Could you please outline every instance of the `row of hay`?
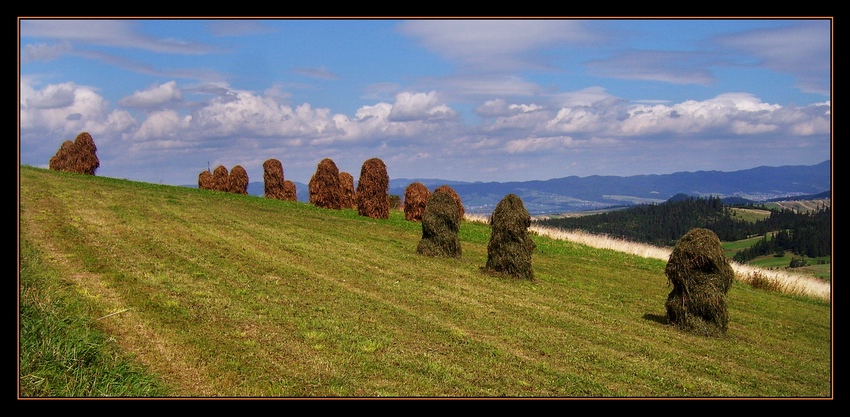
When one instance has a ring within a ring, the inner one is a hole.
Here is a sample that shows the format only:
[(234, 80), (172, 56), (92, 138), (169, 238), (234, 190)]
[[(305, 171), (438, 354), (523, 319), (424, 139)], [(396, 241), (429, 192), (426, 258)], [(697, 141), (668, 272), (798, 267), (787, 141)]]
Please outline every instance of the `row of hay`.
[(97, 148), (91, 135), (86, 132), (82, 132), (76, 137), (74, 141), (67, 140), (63, 142), (57, 152), (49, 161), (49, 169), (53, 170), (78, 173), (90, 175), (94, 175), (100, 164), (97, 154)]
[(291, 181), (284, 179), (284, 172), (282, 164), (279, 160), (273, 158), (267, 160), (263, 163), (264, 175), (264, 194), (265, 198), (275, 199), (287, 201), (297, 201), (297, 194), (295, 184)]
[[(424, 211), (428, 201), (432, 194), (430, 190), (425, 185), (420, 182), (414, 182), (406, 187), (404, 195), (403, 209), (406, 219), (412, 221), (422, 221)], [(434, 190), (434, 192), (444, 192), (450, 197), (457, 207), (458, 211), (458, 217), (462, 220), (465, 215), (465, 210), (461, 199), (455, 190), (447, 185), (441, 185)]]
[(320, 161), (314, 174), (311, 178), (308, 186), (309, 192), (309, 202), (318, 207), (333, 209), (357, 209), (359, 215), (378, 219), (388, 219), (390, 206), (389, 185), (389, 178), (385, 164), (380, 158), (370, 158), (363, 163), (356, 189), (353, 176), (346, 172), (341, 172), (333, 160), (328, 157)]
[(245, 169), (239, 165), (234, 166), (229, 172), (223, 165), (219, 165), (211, 172), (207, 170), (200, 172), (198, 179), (198, 187), (202, 189), (248, 195), (247, 189), (249, 182), (249, 178)]

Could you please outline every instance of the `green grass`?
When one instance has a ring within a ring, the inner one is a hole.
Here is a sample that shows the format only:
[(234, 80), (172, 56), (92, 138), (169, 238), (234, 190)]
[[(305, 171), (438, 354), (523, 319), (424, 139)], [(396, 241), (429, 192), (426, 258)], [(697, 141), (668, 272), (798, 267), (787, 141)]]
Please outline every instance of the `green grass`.
[(118, 385), (110, 392), (70, 393), (76, 375), (108, 369), (60, 359), (62, 372), (42, 372), (30, 364), (43, 343), (79, 344), (78, 338), (55, 332), (35, 337), (22, 331), (20, 393), (37, 396), (308, 397), (748, 397), (827, 398), (832, 396), (831, 305), (824, 301), (756, 289), (736, 281), (729, 294), (730, 331), (723, 337), (702, 337), (678, 331), (666, 323), (664, 303), (669, 292), (662, 261), (536, 236), (535, 282), (498, 278), (482, 273), (490, 232), (485, 224), (463, 222), (460, 233), (463, 255), (461, 259), (428, 258), (415, 253), (422, 227), (392, 210), (390, 220), (367, 219), (350, 210), (325, 210), (301, 203), (20, 167), (21, 321), (40, 326), (50, 319), (29, 313), (29, 305), (55, 305), (53, 292), (60, 288), (63, 299), (80, 307), (57, 315), (67, 326), (104, 335), (82, 344), (96, 347), (94, 358), (120, 359)]

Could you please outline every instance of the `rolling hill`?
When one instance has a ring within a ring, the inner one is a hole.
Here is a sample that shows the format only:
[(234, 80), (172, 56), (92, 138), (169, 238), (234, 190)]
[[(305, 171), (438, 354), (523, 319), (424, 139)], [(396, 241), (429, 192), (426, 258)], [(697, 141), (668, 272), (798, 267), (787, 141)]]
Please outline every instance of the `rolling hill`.
[[(142, 371), (167, 387), (166, 397), (310, 398), (447, 397), (474, 398), (518, 397), (575, 398), (832, 398), (832, 314), (830, 302), (758, 289), (736, 280), (729, 294), (730, 329), (723, 337), (703, 337), (676, 330), (666, 322), (664, 303), (670, 290), (664, 273), (665, 261), (535, 235), (534, 281), (508, 279), (482, 274), (491, 229), (483, 223), (463, 222), (459, 235), (464, 253), (460, 259), (430, 258), (415, 253), (422, 227), (396, 211), (382, 221), (358, 216), (356, 210), (325, 210), (303, 203), (21, 167), (19, 202), (19, 306), (21, 337), (19, 388), (29, 396), (50, 396), (57, 388), (79, 387), (71, 396), (110, 396), (135, 378), (109, 378), (103, 391), (84, 390), (86, 381), (107, 376), (91, 366), (94, 347), (65, 335), (69, 327), (104, 333), (100, 343), (115, 347), (118, 357)], [(55, 330), (42, 332), (41, 322), (72, 301), (82, 306), (76, 316), (60, 312)]]

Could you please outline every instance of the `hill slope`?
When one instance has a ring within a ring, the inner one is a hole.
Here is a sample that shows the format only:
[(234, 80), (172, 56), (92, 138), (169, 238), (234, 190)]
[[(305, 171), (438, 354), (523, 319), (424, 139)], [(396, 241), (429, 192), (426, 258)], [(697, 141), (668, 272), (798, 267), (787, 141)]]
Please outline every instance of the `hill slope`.
[(827, 302), (757, 290), (736, 281), (729, 295), (730, 327), (726, 337), (706, 338), (679, 332), (666, 324), (664, 305), (668, 292), (663, 261), (536, 236), (534, 283), (482, 275), (490, 229), (482, 224), (464, 222), (461, 229), (462, 259), (425, 258), (415, 253), (422, 226), (405, 220), (399, 211), (386, 221), (362, 218), (353, 210), (325, 210), (299, 203), (20, 167), (20, 241), (31, 250), (21, 259), (23, 275), (37, 261), (54, 272), (57, 287), (67, 286), (92, 307), (87, 323), (105, 332), (132, 358), (169, 385), (174, 396), (279, 397), (498, 397), (831, 397), (831, 310)]

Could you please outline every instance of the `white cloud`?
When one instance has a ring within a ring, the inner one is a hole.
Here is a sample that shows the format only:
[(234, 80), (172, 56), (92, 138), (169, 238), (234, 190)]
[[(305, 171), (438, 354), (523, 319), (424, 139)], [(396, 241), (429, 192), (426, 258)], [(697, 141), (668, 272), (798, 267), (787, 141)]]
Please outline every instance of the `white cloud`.
[(119, 99), (119, 104), (123, 106), (129, 107), (150, 108), (173, 102), (177, 102), (182, 101), (183, 97), (182, 93), (177, 86), (175, 81), (171, 81), (157, 86), (153, 86), (143, 91), (136, 91), (133, 95)]
[(530, 153), (543, 151), (558, 150), (574, 146), (578, 143), (573, 138), (566, 136), (560, 137), (552, 137), (540, 138), (536, 137), (517, 140), (512, 140), (507, 142), (504, 148), (506, 152), (513, 154), (520, 153)]
[(28, 44), (24, 46), (21, 52), (21, 59), (22, 63), (28, 63), (34, 61), (48, 61), (53, 60), (72, 50), (71, 44), (67, 42), (61, 42), (63, 43), (51, 44), (40, 43), (36, 44)]
[(625, 79), (659, 81), (677, 84), (687, 84), (708, 85), (716, 79), (706, 67), (707, 58), (704, 53), (679, 52), (667, 51), (637, 51), (625, 53), (602, 60), (594, 60), (587, 63), (587, 67), (590, 73), (599, 76)]
[[(190, 118), (180, 116), (175, 110), (162, 110), (151, 113), (141, 124), (134, 137), (137, 141), (146, 141), (157, 142), (164, 139), (168, 139), (179, 138), (187, 136), (182, 134), (189, 125)], [(171, 146), (167, 144), (163, 146)]]
[(537, 60), (532, 60), (530, 54), (544, 47), (559, 44), (575, 44), (596, 41), (598, 37), (586, 29), (583, 22), (575, 20), (466, 20), (446, 19), (444, 20), (415, 20), (403, 22), (399, 27), (402, 33), (419, 39), (424, 46), (438, 54), (464, 65), (481, 69), (496, 70), (511, 68), (524, 68), (541, 65)]
[(831, 21), (826, 19), (813, 19), (801, 22), (794, 22), (780, 28), (760, 29), (717, 38), (718, 44), (741, 51), (750, 56), (754, 56), (759, 59), (751, 65), (764, 66), (774, 70), (793, 75), (798, 81), (798, 86), (802, 91), (826, 95), (830, 95), (830, 79), (832, 47)]
[(396, 99), (388, 116), (390, 121), (398, 122), (418, 120), (431, 120), (450, 119), (456, 117), (456, 112), (444, 104), (439, 104), (437, 94), (434, 90), (428, 93), (417, 93), (403, 92), (396, 95)]
[(130, 20), (80, 19), (23, 19), (20, 23), (20, 33), (22, 38), (27, 37), (61, 40), (71, 42), (149, 50), (157, 52), (188, 54), (202, 54), (211, 52), (212, 48), (205, 45), (178, 39), (155, 39), (137, 32), (138, 23)]

